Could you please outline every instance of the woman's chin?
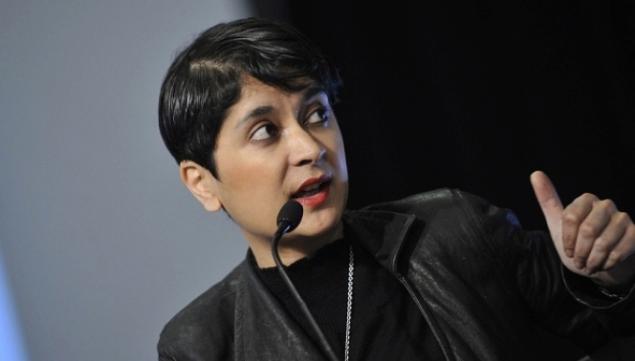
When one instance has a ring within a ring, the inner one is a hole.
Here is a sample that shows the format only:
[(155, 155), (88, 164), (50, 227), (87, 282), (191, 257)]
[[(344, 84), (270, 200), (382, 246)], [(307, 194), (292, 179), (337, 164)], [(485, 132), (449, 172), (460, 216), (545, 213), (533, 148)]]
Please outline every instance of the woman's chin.
[(316, 212), (310, 212), (304, 216), (300, 224), (294, 233), (308, 237), (314, 236), (315, 237), (321, 237), (333, 231), (339, 222), (341, 214), (333, 207), (329, 207)]

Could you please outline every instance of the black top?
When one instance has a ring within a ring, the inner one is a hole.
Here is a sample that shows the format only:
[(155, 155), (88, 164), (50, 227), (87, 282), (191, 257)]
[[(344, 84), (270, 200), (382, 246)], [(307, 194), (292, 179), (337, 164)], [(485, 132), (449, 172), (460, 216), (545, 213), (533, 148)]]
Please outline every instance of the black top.
[[(444, 360), (443, 355), (428, 325), (406, 290), (394, 276), (375, 261), (372, 256), (353, 242), (355, 264), (350, 353), (350, 360)], [(340, 239), (323, 247), (310, 257), (299, 260), (286, 268), (287, 273), (310, 310), (325, 336), (338, 356), (343, 359), (345, 338), (349, 253), (350, 239)], [(275, 267), (260, 269), (258, 273), (263, 282), (308, 334), (314, 335), (300, 308)], [(249, 260), (258, 269), (251, 253)]]

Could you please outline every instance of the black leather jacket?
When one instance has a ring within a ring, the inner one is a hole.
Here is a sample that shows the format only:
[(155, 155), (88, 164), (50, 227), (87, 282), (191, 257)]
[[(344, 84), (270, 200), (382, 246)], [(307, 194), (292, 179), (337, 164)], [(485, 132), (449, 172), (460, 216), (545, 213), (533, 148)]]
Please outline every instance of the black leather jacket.
[[(633, 334), (635, 315), (632, 289), (625, 298), (614, 300), (595, 295), (590, 283), (562, 268), (549, 236), (542, 232), (528, 232), (521, 229), (513, 213), (491, 205), (482, 199), (459, 190), (441, 189), (343, 214), (344, 225), (366, 249), (404, 285), (429, 324), (447, 360), (543, 360), (556, 359), (572, 350), (571, 343), (590, 350), (617, 335)], [(235, 360), (264, 361), (283, 360), (322, 361), (327, 360), (321, 349), (286, 312), (264, 286), (248, 262), (243, 261), (224, 279), (201, 295), (176, 315), (164, 328), (158, 346), (159, 360), (198, 361)]]

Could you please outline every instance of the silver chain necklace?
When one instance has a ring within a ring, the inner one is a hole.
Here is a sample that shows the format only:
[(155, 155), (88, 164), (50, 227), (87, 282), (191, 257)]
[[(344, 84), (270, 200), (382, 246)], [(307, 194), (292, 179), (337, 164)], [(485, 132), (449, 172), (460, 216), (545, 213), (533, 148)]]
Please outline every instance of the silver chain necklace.
[(350, 332), (351, 328), (352, 310), (353, 295), (354, 273), (354, 259), (353, 248), (350, 244), (349, 251), (348, 281), (347, 302), (346, 329), (345, 338), (344, 361), (349, 361)]

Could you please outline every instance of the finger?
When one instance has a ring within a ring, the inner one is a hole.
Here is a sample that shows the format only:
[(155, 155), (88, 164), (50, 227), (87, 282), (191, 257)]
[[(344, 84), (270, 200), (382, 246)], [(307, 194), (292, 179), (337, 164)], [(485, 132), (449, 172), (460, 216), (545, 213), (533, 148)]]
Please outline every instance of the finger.
[(590, 274), (595, 272), (607, 262), (608, 256), (624, 235), (630, 223), (630, 219), (625, 212), (617, 212), (612, 214), (611, 218), (608, 224), (597, 239), (596, 238), (593, 244), (592, 249), (586, 261), (586, 267), (589, 273)]
[(581, 269), (586, 267), (586, 261), (592, 248), (594, 240), (603, 232), (610, 220), (613, 213), (615, 213), (615, 207), (612, 201), (608, 200), (602, 200), (594, 203), (593, 209), (580, 225), (576, 241), (574, 253), (574, 263), (577, 268)]
[(561, 218), (563, 207), (554, 185), (546, 174), (541, 171), (535, 171), (530, 176), (530, 181), (539, 204), (544, 215), (548, 226), (552, 234), (560, 232), (561, 222)]
[(579, 227), (592, 210), (594, 202), (598, 201), (598, 199), (595, 195), (588, 193), (584, 193), (578, 197), (564, 209), (562, 217), (562, 238), (564, 251), (568, 257), (573, 257)]
[(614, 249), (610, 252), (607, 260), (603, 268), (606, 270), (610, 269), (617, 265), (628, 257), (635, 253), (635, 226), (631, 223), (618, 243)]

